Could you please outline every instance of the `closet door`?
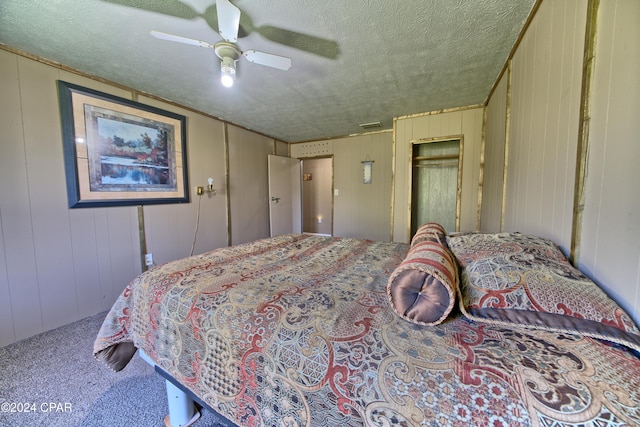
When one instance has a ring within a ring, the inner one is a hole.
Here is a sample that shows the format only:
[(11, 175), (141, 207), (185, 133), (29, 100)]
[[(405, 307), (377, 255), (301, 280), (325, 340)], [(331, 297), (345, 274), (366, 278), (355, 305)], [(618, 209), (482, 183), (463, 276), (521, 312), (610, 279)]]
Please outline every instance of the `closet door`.
[(415, 234), (418, 227), (426, 222), (436, 222), (442, 225), (447, 232), (456, 232), (459, 228), (459, 213), (461, 173), (461, 139), (448, 139), (447, 140), (417, 141), (412, 144), (412, 171), (410, 212), (411, 210), (411, 235)]

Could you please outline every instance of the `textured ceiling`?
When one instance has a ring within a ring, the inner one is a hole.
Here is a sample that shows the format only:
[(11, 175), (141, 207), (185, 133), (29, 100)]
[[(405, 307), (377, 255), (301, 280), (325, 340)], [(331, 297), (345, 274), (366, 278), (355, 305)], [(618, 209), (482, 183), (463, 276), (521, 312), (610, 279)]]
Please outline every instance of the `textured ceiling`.
[(242, 12), (238, 47), (242, 50), (252, 49), (290, 57), (293, 65), (287, 72), (240, 60), (236, 84), (230, 90), (220, 85), (220, 61), (210, 49), (156, 39), (148, 33), (155, 30), (213, 43), (220, 41), (214, 0), (0, 0), (0, 43), (54, 61), (95, 76), (178, 103), (287, 142), (306, 141), (363, 132), (357, 124), (380, 121), (385, 129), (391, 129), (394, 117), (455, 107), (483, 104), (533, 6), (534, 0), (336, 0), (314, 1), (284, 0), (231, 0)]

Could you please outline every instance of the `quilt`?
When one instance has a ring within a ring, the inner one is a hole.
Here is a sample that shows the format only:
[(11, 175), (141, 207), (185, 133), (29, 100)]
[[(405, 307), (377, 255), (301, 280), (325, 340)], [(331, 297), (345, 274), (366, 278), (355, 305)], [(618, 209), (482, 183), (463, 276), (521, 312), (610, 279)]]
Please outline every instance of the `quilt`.
[(391, 308), (385, 288), (391, 274), (411, 249), (407, 244), (307, 235), (285, 235), (214, 251), (156, 266), (136, 278), (126, 287), (107, 316), (95, 342), (94, 353), (108, 363), (112, 348), (128, 344), (145, 352), (154, 362), (216, 411), (240, 426), (607, 426), (640, 425), (640, 359), (627, 347), (573, 333), (564, 333), (487, 323), (467, 319), (455, 309), (444, 322), (430, 327), (405, 320)]

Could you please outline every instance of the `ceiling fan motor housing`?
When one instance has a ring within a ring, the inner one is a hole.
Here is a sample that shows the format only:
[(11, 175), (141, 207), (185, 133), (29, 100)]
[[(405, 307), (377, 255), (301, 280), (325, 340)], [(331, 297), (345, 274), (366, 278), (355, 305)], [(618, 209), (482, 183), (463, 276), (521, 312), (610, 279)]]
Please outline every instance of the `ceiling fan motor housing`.
[(234, 44), (226, 42), (219, 42), (214, 46), (214, 50), (216, 54), (223, 62), (230, 61), (232, 65), (240, 58), (241, 53), (237, 47)]

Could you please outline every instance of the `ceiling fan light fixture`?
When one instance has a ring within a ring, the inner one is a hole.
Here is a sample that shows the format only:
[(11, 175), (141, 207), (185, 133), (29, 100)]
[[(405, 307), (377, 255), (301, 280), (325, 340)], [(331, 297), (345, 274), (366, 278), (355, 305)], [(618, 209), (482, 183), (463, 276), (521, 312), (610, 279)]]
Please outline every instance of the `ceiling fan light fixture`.
[(223, 57), (221, 63), (221, 83), (226, 87), (231, 87), (234, 83), (236, 74), (235, 63), (234, 59), (227, 57)]

